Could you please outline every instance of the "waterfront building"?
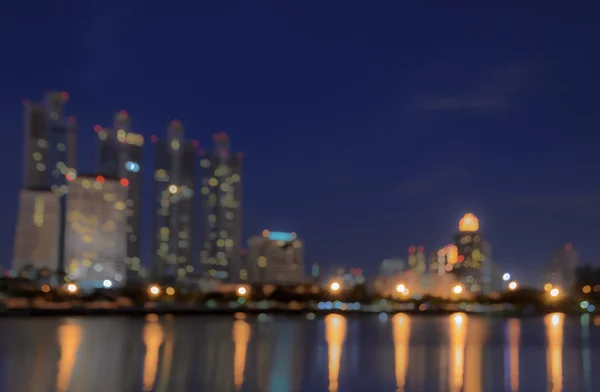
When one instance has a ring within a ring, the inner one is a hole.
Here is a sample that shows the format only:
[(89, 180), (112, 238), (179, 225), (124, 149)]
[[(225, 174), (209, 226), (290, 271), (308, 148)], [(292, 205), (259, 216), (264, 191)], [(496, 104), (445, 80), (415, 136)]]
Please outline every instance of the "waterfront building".
[(257, 236), (251, 237), (248, 241), (248, 278), (250, 282), (255, 283), (288, 284), (298, 284), (304, 282), (304, 246), (302, 241), (297, 237), (295, 233), (273, 232), (265, 230), (261, 236)]

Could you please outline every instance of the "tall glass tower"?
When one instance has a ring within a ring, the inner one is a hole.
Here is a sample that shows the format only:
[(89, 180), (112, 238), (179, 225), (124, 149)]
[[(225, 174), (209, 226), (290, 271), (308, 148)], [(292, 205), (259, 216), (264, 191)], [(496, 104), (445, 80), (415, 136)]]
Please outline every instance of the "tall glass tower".
[(77, 126), (75, 117), (65, 117), (63, 109), (69, 97), (67, 92), (48, 92), (40, 104), (25, 100), (24, 130), (23, 183), (19, 198), (19, 205), (13, 257), (13, 269), (19, 271), (28, 266), (55, 272), (63, 272), (63, 255), (65, 212), (63, 196), (67, 193), (67, 182), (76, 179)]
[(112, 130), (97, 125), (94, 129), (97, 134), (99, 142), (99, 148), (97, 164), (97, 173), (126, 180), (128, 184), (127, 188), (127, 197), (125, 202), (127, 221), (125, 229), (127, 238), (127, 248), (125, 263), (129, 272), (133, 271), (128, 278), (133, 278), (140, 269), (140, 226), (141, 210), (142, 174), (142, 154), (144, 139), (142, 135), (131, 131), (131, 118), (126, 111), (122, 110), (114, 115)]
[(201, 194), (201, 209), (202, 244), (200, 258), (203, 276), (236, 282), (242, 279), (240, 275), (241, 270), (242, 226), (242, 173), (243, 153), (231, 153), (229, 137), (224, 133), (214, 134), (214, 148), (213, 152), (201, 158), (202, 181)]
[(156, 208), (154, 226), (155, 260), (153, 270), (154, 277), (159, 280), (181, 280), (194, 271), (194, 252), (193, 248), (194, 234), (194, 200), (196, 153), (197, 145), (196, 141), (185, 140), (183, 125), (177, 119), (168, 124), (168, 134), (166, 140), (158, 140), (154, 135), (151, 140), (155, 145), (154, 176), (154, 189)]

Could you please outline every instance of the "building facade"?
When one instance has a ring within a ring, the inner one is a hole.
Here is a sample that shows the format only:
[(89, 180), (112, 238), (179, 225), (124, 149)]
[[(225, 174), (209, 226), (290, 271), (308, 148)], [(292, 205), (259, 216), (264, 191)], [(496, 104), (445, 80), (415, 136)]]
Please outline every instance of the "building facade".
[(456, 263), (449, 263), (452, 267), (451, 271), (456, 275), (468, 291), (475, 293), (484, 293), (489, 288), (491, 271), (491, 261), (487, 258), (490, 248), (483, 240), (479, 228), (479, 220), (472, 214), (467, 212), (459, 222), (459, 230), (455, 237), (455, 244), (457, 252), (457, 256)]
[[(30, 261), (52, 267), (54, 272), (62, 272), (64, 256), (63, 242), (64, 226), (64, 196), (67, 192), (67, 181), (76, 178), (77, 127), (76, 118), (64, 116), (64, 107), (69, 97), (66, 92), (48, 92), (41, 103), (24, 100), (24, 133), (23, 176), (22, 192), (20, 192), (13, 265), (14, 269), (22, 268), (24, 262)], [(40, 210), (43, 204), (44, 224), (40, 225), (33, 222), (32, 213)], [(59, 199), (54, 199), (46, 190), (52, 191)], [(58, 235), (46, 233), (51, 227)], [(49, 215), (57, 214), (54, 218)], [(39, 240), (39, 244), (33, 243)]]
[(194, 210), (195, 173), (197, 149), (197, 142), (185, 139), (183, 125), (178, 120), (174, 120), (168, 126), (167, 139), (158, 141), (153, 135), (152, 140), (155, 144), (154, 175), (154, 188), (156, 211), (153, 227), (155, 256), (152, 274), (155, 279), (162, 280), (170, 280), (185, 279), (188, 274), (194, 273)]
[(43, 269), (56, 272), (59, 268), (59, 245), (61, 224), (60, 220), (61, 212), (60, 197), (52, 191), (45, 189), (40, 190), (28, 189), (22, 189), (19, 193), (19, 203), (20, 209), (18, 214), (12, 267), (14, 271), (19, 272), (29, 267), (33, 267), (38, 270)]
[(97, 172), (110, 177), (123, 178), (128, 180), (127, 193), (127, 198), (125, 202), (127, 221), (126, 231), (127, 241), (127, 254), (125, 261), (129, 271), (135, 272), (131, 276), (136, 276), (140, 268), (141, 211), (142, 177), (142, 154), (144, 139), (142, 135), (131, 131), (131, 117), (123, 110), (114, 115), (113, 129), (103, 128), (97, 125), (94, 129), (97, 134), (99, 144), (98, 149)]
[[(84, 288), (107, 287), (118, 286), (125, 283), (126, 273), (125, 259), (127, 252), (126, 228), (127, 224), (126, 213), (127, 187), (128, 183), (126, 179), (120, 179), (98, 175), (81, 175), (69, 183), (69, 189), (66, 200), (67, 216), (67, 223), (65, 233), (65, 257), (67, 264), (68, 278), (77, 281), (80, 286)], [(105, 281), (110, 281), (110, 285), (106, 285)]]
[(253, 283), (288, 284), (298, 284), (304, 281), (304, 248), (303, 243), (294, 233), (272, 232), (265, 230), (262, 236), (255, 236), (250, 238), (248, 242), (248, 280)]
[(200, 222), (202, 233), (202, 244), (200, 254), (200, 259), (203, 275), (207, 277), (233, 281), (241, 280), (245, 270), (242, 266), (241, 258), (242, 240), (242, 172), (243, 154), (231, 152), (229, 137), (224, 133), (214, 135), (214, 151), (202, 157), (200, 162), (202, 176), (201, 199), (201, 213)]
[(550, 261), (547, 265), (544, 272), (544, 284), (549, 282), (553, 286), (558, 287), (567, 292), (571, 292), (574, 288), (576, 281), (576, 269), (578, 265), (579, 257), (578, 252), (574, 250), (572, 244), (568, 243), (555, 251), (552, 256)]

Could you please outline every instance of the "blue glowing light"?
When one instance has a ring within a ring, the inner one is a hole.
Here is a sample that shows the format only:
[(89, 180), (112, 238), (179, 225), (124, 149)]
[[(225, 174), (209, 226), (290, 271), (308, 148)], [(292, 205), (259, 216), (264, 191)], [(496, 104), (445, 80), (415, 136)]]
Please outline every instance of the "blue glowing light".
[(138, 172), (140, 169), (140, 167), (138, 163), (130, 161), (126, 162), (125, 165), (126, 170), (127, 170), (131, 172)]
[(295, 239), (295, 235), (293, 233), (277, 232), (270, 232), (268, 237), (270, 240), (277, 241), (292, 241)]

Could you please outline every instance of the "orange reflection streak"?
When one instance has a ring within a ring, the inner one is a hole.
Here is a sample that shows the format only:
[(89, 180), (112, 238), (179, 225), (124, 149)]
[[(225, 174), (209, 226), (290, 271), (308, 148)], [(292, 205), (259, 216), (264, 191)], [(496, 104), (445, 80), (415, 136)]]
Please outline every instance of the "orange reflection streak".
[(508, 322), (508, 332), (509, 354), (510, 378), (510, 388), (511, 392), (517, 392), (519, 389), (519, 349), (521, 328), (520, 319), (510, 319)]
[(234, 357), (234, 384), (237, 390), (239, 391), (243, 385), (248, 343), (251, 335), (251, 326), (246, 321), (240, 320), (236, 320), (233, 324)]
[(469, 333), (467, 339), (466, 350), (465, 373), (465, 379), (464, 392), (479, 392), (484, 390), (482, 380), (483, 370), (482, 365), (483, 349), (487, 336), (487, 324), (485, 320), (481, 318), (472, 318), (469, 323)]
[(163, 349), (162, 358), (162, 369), (160, 379), (160, 383), (157, 389), (157, 392), (161, 391), (163, 392), (169, 390), (169, 380), (171, 373), (171, 369), (173, 357), (174, 344), (173, 327), (173, 323), (172, 319), (167, 318), (166, 330)]
[(76, 355), (82, 339), (82, 327), (76, 322), (72, 320), (69, 320), (58, 328), (58, 339), (60, 347), (61, 355), (58, 367), (57, 386), (57, 392), (64, 392), (68, 391), (71, 380), (72, 373), (76, 360)]
[(328, 359), (329, 385), (328, 392), (337, 392), (341, 358), (342, 347), (346, 337), (346, 327), (347, 321), (343, 316), (336, 314), (330, 314), (325, 318), (326, 336), (326, 340), (328, 344)]
[(460, 313), (455, 313), (450, 316), (450, 356), (449, 360), (450, 364), (450, 391), (462, 391), (464, 373), (464, 358), (465, 342), (467, 327), (467, 318), (466, 314)]
[(404, 391), (408, 361), (410, 329), (410, 318), (407, 314), (399, 313), (392, 318), (393, 328), (393, 333), (395, 357), (395, 373), (398, 392)]
[(158, 366), (159, 352), (164, 336), (163, 329), (156, 319), (148, 318), (147, 323), (144, 328), (143, 335), (144, 344), (146, 345), (146, 354), (144, 359), (143, 378), (143, 391), (152, 391), (154, 386)]
[(553, 392), (561, 392), (563, 387), (562, 356), (563, 334), (564, 318), (564, 314), (560, 313), (553, 313), (545, 316), (544, 320), (547, 331), (547, 372), (548, 376), (549, 390)]

